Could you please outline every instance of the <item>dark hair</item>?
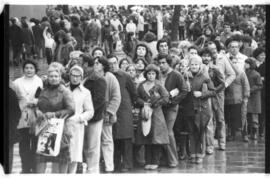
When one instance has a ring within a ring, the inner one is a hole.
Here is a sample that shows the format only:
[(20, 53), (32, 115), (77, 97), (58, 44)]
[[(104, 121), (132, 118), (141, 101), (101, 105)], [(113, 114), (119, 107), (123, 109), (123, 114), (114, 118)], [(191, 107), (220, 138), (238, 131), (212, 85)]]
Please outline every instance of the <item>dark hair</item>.
[(69, 42), (69, 38), (66, 33), (67, 32), (62, 31), (64, 30), (60, 30), (55, 34), (54, 38), (55, 42), (59, 44), (60, 43), (58, 39), (60, 36), (63, 38), (63, 43), (65, 44)]
[(140, 61), (141, 60), (144, 64), (145, 68), (148, 64), (149, 63), (142, 58), (138, 58), (136, 59), (135, 59), (134, 63), (137, 64), (139, 60)]
[(89, 68), (90, 67), (93, 67), (94, 65), (94, 61), (91, 57), (91, 56), (85, 53), (86, 54), (83, 54), (81, 55), (83, 63), (88, 63)]
[(105, 55), (106, 57), (106, 54), (104, 50), (100, 47), (95, 47), (92, 52), (92, 56), (94, 57), (94, 52), (98, 50), (101, 51), (102, 51), (104, 57)]
[(124, 58), (120, 60), (119, 63), (119, 69), (124, 61), (125, 61), (129, 62), (127, 63), (130, 64), (130, 61), (126, 58)]
[(256, 48), (253, 52), (253, 57), (256, 58), (262, 53), (265, 53), (265, 49), (262, 47), (258, 47), (260, 48)]
[(107, 59), (114, 58), (116, 58), (118, 62), (118, 58), (117, 56), (113, 54), (109, 54), (107, 57)]
[(109, 64), (106, 58), (107, 57), (101, 56), (103, 57), (96, 57), (93, 59), (94, 63), (97, 59), (98, 61), (98, 62), (102, 64), (104, 68), (104, 71), (105, 73), (109, 71), (110, 67), (109, 68)]
[(22, 68), (24, 72), (25, 65), (26, 66), (28, 64), (32, 64), (33, 65), (35, 69), (35, 73), (37, 73), (39, 69), (38, 70), (38, 66), (36, 62), (32, 60), (28, 60), (30, 59), (27, 60), (24, 62)]
[(190, 51), (191, 49), (195, 49), (199, 54), (199, 48), (197, 46), (193, 45), (189, 47), (188, 46), (188, 51)]
[(147, 45), (143, 43), (139, 43), (139, 45), (138, 43), (135, 49), (134, 58), (133, 56), (133, 61), (134, 63), (137, 58), (138, 58), (137, 53), (138, 46), (139, 48), (140, 46), (145, 48), (146, 49), (146, 53), (144, 57), (147, 62), (147, 63), (151, 63), (151, 56), (150, 58), (151, 52)]
[(156, 79), (159, 79), (159, 68), (154, 64), (149, 64), (145, 69), (145, 71), (143, 73), (144, 76), (146, 80), (147, 78), (147, 73), (150, 71), (155, 71), (156, 75)]
[(159, 52), (159, 47), (161, 43), (165, 43), (165, 41), (170, 49), (170, 45), (167, 39), (165, 38), (161, 38), (163, 39), (158, 40), (156, 48)]
[(249, 36), (244, 35), (242, 39), (242, 41), (248, 43), (250, 46), (252, 42), (252, 38)]
[(172, 62), (172, 57), (169, 55), (159, 54), (157, 58), (157, 62), (161, 61), (160, 60), (165, 58), (167, 63), (168, 63), (170, 67)]
[(205, 54), (210, 54), (211, 56), (211, 52), (208, 48), (204, 48), (200, 51), (199, 55), (202, 56)]

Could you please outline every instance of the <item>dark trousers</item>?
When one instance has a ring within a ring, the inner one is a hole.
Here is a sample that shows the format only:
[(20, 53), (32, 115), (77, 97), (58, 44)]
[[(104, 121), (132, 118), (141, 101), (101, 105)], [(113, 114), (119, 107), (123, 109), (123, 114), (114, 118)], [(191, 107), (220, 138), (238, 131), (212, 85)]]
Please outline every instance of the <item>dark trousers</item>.
[(197, 126), (195, 124), (195, 117), (188, 117), (188, 123), (190, 134), (189, 132), (190, 146), (189, 150), (190, 152), (190, 156), (193, 158), (197, 157), (198, 158), (202, 158), (204, 153), (203, 154), (205, 147), (205, 129), (199, 129), (202, 131), (199, 131)]
[(25, 128), (23, 129), (19, 129), (20, 138), (19, 147), (19, 153), (21, 158), (22, 168), (22, 173), (34, 173), (35, 171), (36, 164), (35, 163), (35, 158), (37, 143), (37, 139), (34, 135), (30, 134), (29, 133), (29, 128)]
[(159, 158), (161, 153), (162, 145), (158, 144), (152, 144), (148, 145), (145, 145), (145, 154), (146, 164), (153, 165), (159, 165)]
[(12, 46), (13, 60), (13, 62), (19, 63), (20, 62), (20, 58), (22, 51), (22, 47), (20, 46), (13, 45), (15, 46)]
[(241, 112), (242, 104), (233, 104), (231, 105), (225, 105), (225, 120), (228, 126), (228, 134), (234, 137), (238, 129), (242, 128), (242, 123), (241, 119), (242, 117)]
[(52, 61), (53, 56), (52, 55), (52, 49), (50, 48), (46, 48), (45, 50), (46, 60), (47, 58), (47, 62), (49, 65)]
[(184, 40), (185, 38), (185, 27), (183, 26), (179, 26), (179, 40)]
[(138, 35), (138, 39), (141, 41), (142, 40), (144, 35), (144, 31), (139, 31)]
[(120, 170), (124, 168), (127, 169), (132, 169), (133, 167), (133, 149), (132, 140), (131, 138), (129, 139), (120, 139), (114, 140), (114, 160), (115, 170)]
[(139, 166), (143, 166), (145, 163), (145, 146), (143, 145), (135, 145), (137, 144), (133, 145), (133, 160), (135, 167), (136, 165)]
[(259, 114), (252, 113), (248, 113), (247, 115), (248, 127), (249, 129), (253, 128), (258, 129), (258, 127), (259, 119), (258, 121), (259, 117), (258, 118)]

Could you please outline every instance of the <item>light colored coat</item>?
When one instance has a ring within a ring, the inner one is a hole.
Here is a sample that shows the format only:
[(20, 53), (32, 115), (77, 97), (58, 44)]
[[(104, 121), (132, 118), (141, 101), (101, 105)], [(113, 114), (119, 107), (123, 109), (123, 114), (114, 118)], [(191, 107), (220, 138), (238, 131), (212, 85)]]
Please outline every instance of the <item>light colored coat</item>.
[(29, 115), (27, 114), (32, 111), (34, 111), (26, 106), (30, 102), (37, 103), (38, 100), (35, 98), (35, 94), (38, 88), (43, 88), (43, 83), (41, 79), (36, 75), (31, 79), (29, 79), (24, 76), (15, 80), (13, 84), (14, 84), (14, 89), (18, 98), (19, 102), (19, 105), (22, 112), (17, 129), (26, 128), (30, 127), (29, 120), (25, 120), (25, 117)]
[[(71, 161), (76, 162), (82, 162), (83, 143), (84, 141), (84, 126), (87, 125), (87, 121), (88, 121), (92, 118), (94, 114), (94, 110), (92, 100), (91, 92), (82, 85), (81, 85), (72, 91), (72, 93), (75, 104), (75, 114), (69, 118), (69, 121), (73, 123), (74, 128), (72, 137), (70, 141), (70, 153)], [(70, 85), (68, 88), (70, 89)], [(83, 121), (85, 122), (80, 122)]]

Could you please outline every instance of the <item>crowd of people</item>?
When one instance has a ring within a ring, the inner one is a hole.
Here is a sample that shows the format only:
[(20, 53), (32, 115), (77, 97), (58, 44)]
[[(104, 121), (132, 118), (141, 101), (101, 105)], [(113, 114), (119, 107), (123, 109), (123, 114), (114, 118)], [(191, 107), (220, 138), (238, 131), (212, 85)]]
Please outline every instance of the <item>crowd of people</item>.
[[(241, 135), (244, 143), (264, 136), (265, 57), (265, 6), (223, 6), (213, 7), (192, 5), (181, 6), (179, 17), (177, 21), (178, 29), (177, 39), (172, 39), (175, 13), (173, 6), (146, 6), (139, 8), (120, 6), (102, 6), (86, 9), (74, 7), (68, 9), (58, 6), (47, 10), (47, 16), (40, 19), (25, 17), (10, 19), (10, 49), (12, 50), (11, 65), (22, 66), (23, 76), (10, 82), (9, 94), (10, 100), (9, 106), (10, 116), (9, 134), (10, 138), (9, 165), (9, 172), (12, 173), (13, 146), (18, 141), (22, 167), (22, 173), (46, 173), (47, 162), (52, 162), (52, 173), (70, 173), (129, 172), (136, 167), (143, 167), (147, 170), (156, 170), (160, 165), (172, 168), (179, 166), (179, 160), (185, 160), (190, 163), (201, 164), (205, 155), (212, 155), (216, 149), (225, 152), (226, 143), (237, 140), (236, 136)], [(38, 120), (49, 120), (56, 117), (61, 118), (68, 114), (65, 124), (67, 128), (73, 125), (72, 130), (64, 130), (59, 156), (46, 156), (36, 153), (38, 135), (35, 135), (35, 126)], [(45, 58), (48, 64), (47, 75), (37, 76), (39, 62)], [(219, 142), (217, 148), (214, 143), (215, 139)], [(86, 170), (82, 168), (86, 163)]]

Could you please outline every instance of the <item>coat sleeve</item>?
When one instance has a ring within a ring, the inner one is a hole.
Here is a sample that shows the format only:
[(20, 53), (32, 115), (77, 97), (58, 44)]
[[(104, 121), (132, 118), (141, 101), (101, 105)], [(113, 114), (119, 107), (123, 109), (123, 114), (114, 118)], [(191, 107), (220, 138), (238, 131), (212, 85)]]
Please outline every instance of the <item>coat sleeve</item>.
[(183, 76), (181, 74), (177, 74), (176, 77), (175, 81), (178, 89), (179, 90), (179, 94), (173, 98), (171, 100), (171, 104), (177, 104), (181, 103), (181, 102), (186, 96), (188, 92), (188, 88)]
[(89, 90), (88, 90), (84, 93), (86, 93), (86, 95), (84, 99), (83, 106), (83, 110), (84, 112), (79, 116), (81, 120), (85, 121), (89, 121), (94, 115), (94, 109), (93, 105), (92, 98), (91, 94)]
[(140, 84), (139, 85), (137, 90), (138, 96), (136, 103), (136, 107), (143, 107), (145, 102), (148, 102), (144, 100), (143, 101), (142, 95), (143, 97), (142, 87), (142, 83)]
[(244, 98), (248, 98), (250, 95), (250, 87), (248, 79), (245, 73), (243, 72), (241, 75), (241, 83), (242, 87), (243, 91), (242, 89), (243, 97)]
[(113, 88), (109, 89), (110, 91), (109, 101), (107, 102), (107, 106), (106, 111), (111, 114), (114, 115), (115, 115), (120, 105), (121, 101), (121, 97), (120, 86), (118, 80), (117, 81), (116, 77), (112, 76), (111, 81), (112, 79), (111, 86)]
[(151, 105), (154, 107), (158, 105), (159, 105), (163, 106), (167, 104), (169, 100), (169, 94), (165, 87), (161, 86), (163, 85), (158, 84), (158, 91), (160, 95), (161, 96), (159, 100), (158, 100), (153, 104)]
[[(203, 87), (202, 92), (201, 100), (202, 99), (208, 98), (210, 97), (214, 97), (216, 95), (215, 88), (212, 81), (210, 79), (206, 79), (204, 83), (203, 84), (202, 89)], [(204, 89), (204, 85), (206, 85), (205, 88), (207, 89)]]
[(236, 76), (236, 74), (234, 70), (233, 69), (233, 68), (230, 63), (226, 57), (222, 58), (224, 59), (225, 71), (225, 87), (227, 87), (235, 80)]
[(215, 92), (218, 93), (225, 89), (225, 78), (223, 74), (221, 72), (219, 68), (213, 68), (216, 78), (216, 79), (218, 83), (218, 84), (215, 88)]
[(262, 89), (263, 88), (263, 84), (261, 78), (261, 77), (257, 72), (255, 76), (254, 74), (254, 85), (250, 86), (250, 93), (253, 93), (257, 91)]
[(63, 100), (64, 108), (65, 109), (61, 110), (55, 112), (56, 117), (62, 117), (66, 115), (68, 115), (68, 117), (72, 116), (74, 114), (75, 110), (75, 103), (73, 99), (71, 91), (70, 91), (66, 89), (63, 92)]
[(133, 82), (131, 77), (127, 74), (126, 76), (127, 80), (126, 87), (131, 98), (131, 100), (134, 106), (135, 105), (136, 105), (137, 98), (138, 96), (136, 88), (134, 82)]

